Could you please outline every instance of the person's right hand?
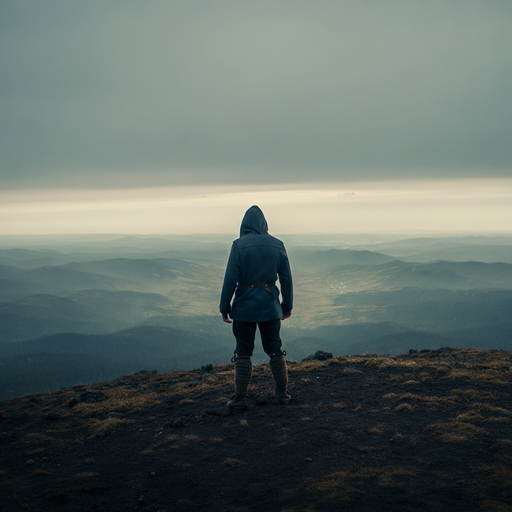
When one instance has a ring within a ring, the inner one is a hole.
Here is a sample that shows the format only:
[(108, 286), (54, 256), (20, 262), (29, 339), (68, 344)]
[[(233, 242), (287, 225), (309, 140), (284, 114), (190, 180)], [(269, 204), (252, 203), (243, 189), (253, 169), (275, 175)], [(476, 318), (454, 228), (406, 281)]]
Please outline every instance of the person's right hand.
[(292, 311), (292, 310), (288, 311), (283, 311), (283, 317), (282, 315), (281, 320), (284, 320), (291, 317)]
[(222, 314), (222, 318), (224, 322), (228, 323), (232, 323), (232, 320), (228, 317), (230, 316), (226, 315)]

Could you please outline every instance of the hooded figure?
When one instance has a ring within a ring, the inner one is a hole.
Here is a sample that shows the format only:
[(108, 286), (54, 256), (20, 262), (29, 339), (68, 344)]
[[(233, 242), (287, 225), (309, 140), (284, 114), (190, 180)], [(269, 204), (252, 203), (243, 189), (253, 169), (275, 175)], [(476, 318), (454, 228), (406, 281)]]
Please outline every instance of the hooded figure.
[[(287, 404), (291, 398), (287, 390), (287, 379), (286, 364), (279, 334), (281, 321), (290, 317), (293, 306), (293, 291), (291, 271), (286, 251), (282, 242), (268, 233), (268, 227), (264, 215), (258, 206), (251, 206), (244, 215), (240, 230), (240, 238), (233, 242), (225, 274), (220, 303), (220, 311), (225, 322), (230, 323), (233, 319), (233, 332), (237, 342), (235, 352), (235, 395), (227, 406), (241, 410), (246, 408), (246, 392), (252, 373), (251, 357), (254, 349), (256, 326), (259, 327), (264, 351), (269, 355), (271, 367), (276, 386), (277, 403)], [(282, 303), (279, 298), (280, 292), (276, 285), (278, 277), (281, 287)]]

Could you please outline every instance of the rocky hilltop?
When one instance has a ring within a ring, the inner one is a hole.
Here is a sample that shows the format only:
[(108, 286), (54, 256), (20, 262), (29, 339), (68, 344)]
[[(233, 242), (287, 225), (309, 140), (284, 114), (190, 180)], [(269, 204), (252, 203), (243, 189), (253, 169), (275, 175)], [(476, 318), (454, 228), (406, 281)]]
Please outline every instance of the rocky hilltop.
[(84, 385), (0, 402), (0, 483), (2, 511), (121, 511), (134, 510), (160, 512), (177, 510), (250, 511), (256, 510), (310, 512), (336, 510), (373, 511), (461, 510), (506, 512), (512, 510), (512, 437), (511, 354), (505, 351), (443, 348), (409, 353), (392, 357), (369, 355), (289, 362), (289, 388), (293, 398), (288, 406), (279, 406), (273, 401), (271, 376), (267, 365), (255, 366), (247, 412), (233, 414), (224, 406), (233, 389), (233, 365), (206, 367), (201, 370), (160, 374), (146, 371), (88, 387)]

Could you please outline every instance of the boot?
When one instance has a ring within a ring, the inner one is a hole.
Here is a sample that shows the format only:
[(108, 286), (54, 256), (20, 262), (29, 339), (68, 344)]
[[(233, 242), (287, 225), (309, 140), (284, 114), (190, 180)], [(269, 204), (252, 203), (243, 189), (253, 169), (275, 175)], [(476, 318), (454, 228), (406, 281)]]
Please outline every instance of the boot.
[(247, 406), (246, 400), (247, 390), (252, 374), (252, 364), (249, 356), (237, 356), (235, 363), (235, 393), (232, 398), (227, 404), (227, 407), (240, 411), (245, 410)]
[(280, 356), (275, 356), (270, 359), (270, 366), (271, 370), (274, 380), (275, 384), (276, 400), (278, 404), (284, 405), (288, 404), (291, 399), (291, 397), (287, 389), (287, 385), (288, 381), (287, 376), (286, 362), (284, 356), (282, 355)]

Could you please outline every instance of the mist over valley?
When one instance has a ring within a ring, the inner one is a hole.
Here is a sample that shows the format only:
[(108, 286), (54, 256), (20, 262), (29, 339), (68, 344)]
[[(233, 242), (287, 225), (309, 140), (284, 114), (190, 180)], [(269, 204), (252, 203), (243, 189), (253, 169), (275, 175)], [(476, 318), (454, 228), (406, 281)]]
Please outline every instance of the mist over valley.
[[(161, 372), (197, 368), (207, 364), (226, 364), (235, 350), (231, 328), (221, 320), (217, 305), (232, 237), (226, 235), (178, 236), (71, 235), (67, 236), (0, 236), (0, 399), (52, 390), (82, 382), (90, 384), (145, 369)], [(339, 355), (358, 354), (400, 354), (409, 350), (449, 346), (512, 350), (512, 236), (454, 236), (414, 238), (396, 235), (310, 235), (282, 236), (289, 254), (295, 286), (295, 306), (292, 317), (282, 323), (282, 339), (289, 359), (299, 360), (320, 349)], [(258, 341), (253, 361), (262, 363), (267, 359)]]

